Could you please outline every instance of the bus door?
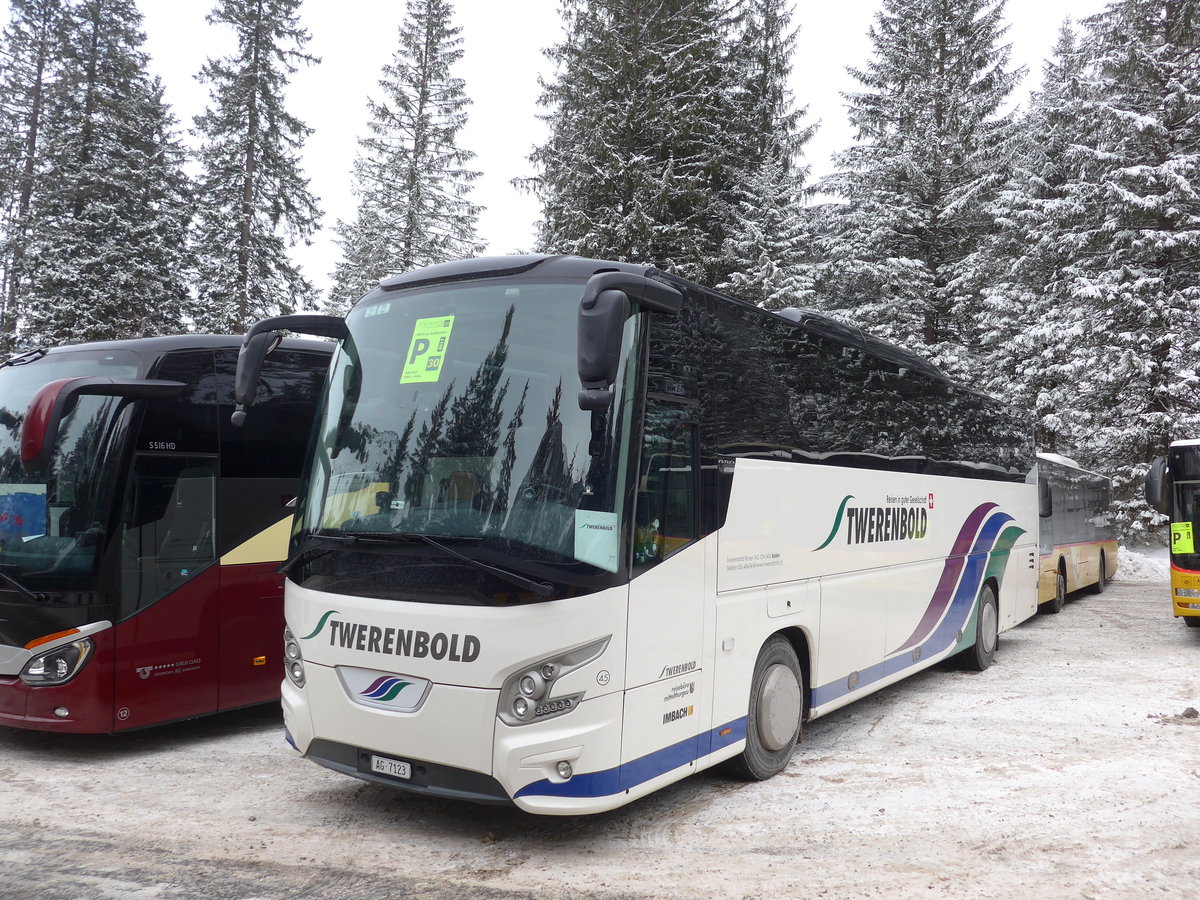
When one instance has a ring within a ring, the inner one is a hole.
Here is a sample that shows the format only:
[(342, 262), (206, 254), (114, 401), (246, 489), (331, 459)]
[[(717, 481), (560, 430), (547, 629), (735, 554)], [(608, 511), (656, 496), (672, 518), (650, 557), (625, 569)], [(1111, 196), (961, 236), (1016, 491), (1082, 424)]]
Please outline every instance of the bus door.
[(629, 787), (698, 758), (698, 732), (707, 730), (708, 710), (701, 695), (706, 543), (698, 541), (698, 466), (695, 409), (689, 404), (652, 398), (648, 402), (636, 497), (633, 577), (629, 595), (627, 685), (622, 753), (624, 783)]
[(212, 712), (217, 708), (219, 660), (218, 635), (220, 580), (214, 532), (216, 457), (150, 453), (135, 455), (123, 508), (121, 546), (121, 587), (122, 621), (117, 629), (115, 728), (120, 729)]

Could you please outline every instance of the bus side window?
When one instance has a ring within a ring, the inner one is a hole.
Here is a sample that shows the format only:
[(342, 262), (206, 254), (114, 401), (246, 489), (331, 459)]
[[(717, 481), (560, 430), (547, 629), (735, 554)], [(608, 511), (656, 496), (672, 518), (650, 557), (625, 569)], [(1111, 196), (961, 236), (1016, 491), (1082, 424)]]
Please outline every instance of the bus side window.
[(695, 471), (695, 433), (691, 408), (652, 402), (647, 407), (645, 433), (635, 512), (634, 565), (642, 567), (654, 564), (697, 538), (697, 503)]

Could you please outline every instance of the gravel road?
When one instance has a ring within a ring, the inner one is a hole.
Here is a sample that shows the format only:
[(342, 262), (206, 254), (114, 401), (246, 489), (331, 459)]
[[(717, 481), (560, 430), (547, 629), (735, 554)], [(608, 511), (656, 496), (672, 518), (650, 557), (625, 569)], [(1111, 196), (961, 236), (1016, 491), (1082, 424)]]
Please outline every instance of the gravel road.
[(1101, 596), (1080, 596), (1056, 616), (1039, 616), (1004, 635), (996, 665), (982, 674), (937, 667), (811, 724), (789, 770), (769, 782), (750, 785), (703, 773), (620, 810), (590, 818), (539, 818), (515, 811), (420, 798), (340, 776), (295, 757), (283, 743), (278, 710), (268, 707), (114, 737), (57, 736), (0, 729), (0, 898), (170, 898), (506, 898), (861, 898), (1200, 898), (1200, 652), (1200, 632), (1171, 619), (1166, 585), (1116, 582)]

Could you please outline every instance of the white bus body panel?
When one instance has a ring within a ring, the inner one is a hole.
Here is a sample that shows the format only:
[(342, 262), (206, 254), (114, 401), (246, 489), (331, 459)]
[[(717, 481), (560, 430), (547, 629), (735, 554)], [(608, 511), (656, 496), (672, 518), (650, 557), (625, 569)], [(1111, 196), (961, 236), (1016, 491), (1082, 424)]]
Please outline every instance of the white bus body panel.
[[(285, 617), (302, 646), (309, 683), (303, 690), (284, 685), (285, 722), (301, 753), (318, 737), (406, 760), (426, 760), (492, 776), (523, 810), (571, 814), (609, 810), (743, 750), (750, 685), (759, 648), (772, 633), (785, 631), (809, 650), (807, 696), (811, 715), (820, 715), (935, 663), (973, 642), (976, 599), (986, 577), (998, 582), (1002, 631), (1032, 615), (1036, 605), (1036, 486), (1029, 484), (738, 459), (726, 523), (719, 532), (685, 547), (623, 586), (577, 598), (503, 608), (398, 602), (325, 594), (287, 583)], [(504, 679), (550, 655), (608, 637), (602, 656), (562, 678), (551, 696), (584, 693), (583, 702), (566, 715), (513, 727), (496, 718)], [(344, 645), (347, 623), (331, 629), (332, 621), (457, 636), (460, 650), (475, 638), (479, 652), (470, 662), (372, 652), (369, 638)], [(392, 712), (353, 701), (335, 670), (339, 665), (431, 680), (428, 697), (415, 712)], [(559, 762), (571, 763), (572, 778), (558, 775)], [(872, 508), (886, 523), (863, 523)]]
[[(752, 644), (750, 652), (724, 655), (731, 673), (718, 668), (716, 679), (722, 686), (715, 718), (727, 715), (739, 702), (744, 713), (754, 656), (768, 634), (785, 626), (802, 630), (812, 651), (809, 694), (812, 715), (818, 715), (896, 681), (963, 648), (973, 640), (975, 601), (986, 577), (998, 581), (1000, 631), (1011, 628), (1036, 612), (1036, 485), (1020, 483), (738, 459), (726, 523), (718, 535), (717, 582), (719, 595), (716, 643)], [(759, 587), (769, 593), (804, 585), (804, 611), (781, 617), (778, 603), (770, 604), (766, 619), (748, 599)], [(746, 695), (724, 697), (731, 685), (737, 685)]]

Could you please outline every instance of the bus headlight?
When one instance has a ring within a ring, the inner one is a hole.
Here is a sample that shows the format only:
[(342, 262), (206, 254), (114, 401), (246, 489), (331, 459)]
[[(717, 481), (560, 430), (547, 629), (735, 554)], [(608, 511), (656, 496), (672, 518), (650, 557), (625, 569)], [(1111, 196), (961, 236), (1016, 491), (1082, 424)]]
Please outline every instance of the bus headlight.
[(52, 686), (65, 684), (75, 677), (87, 662), (93, 652), (94, 644), (90, 638), (84, 638), (54, 648), (33, 656), (22, 669), (19, 675), (22, 681), (31, 686)]
[(1175, 588), (1175, 596), (1195, 599), (1200, 599), (1200, 589), (1186, 588)]
[(508, 677), (501, 688), (498, 715), (505, 724), (516, 726), (559, 716), (574, 710), (583, 699), (583, 692), (552, 698), (554, 686), (564, 675), (587, 664), (600, 656), (609, 643), (610, 637), (602, 639), (526, 666)]
[(285, 627), (284, 636), (284, 667), (286, 676), (296, 687), (301, 688), (305, 685), (305, 675), (304, 664), (300, 645), (289, 628)]

